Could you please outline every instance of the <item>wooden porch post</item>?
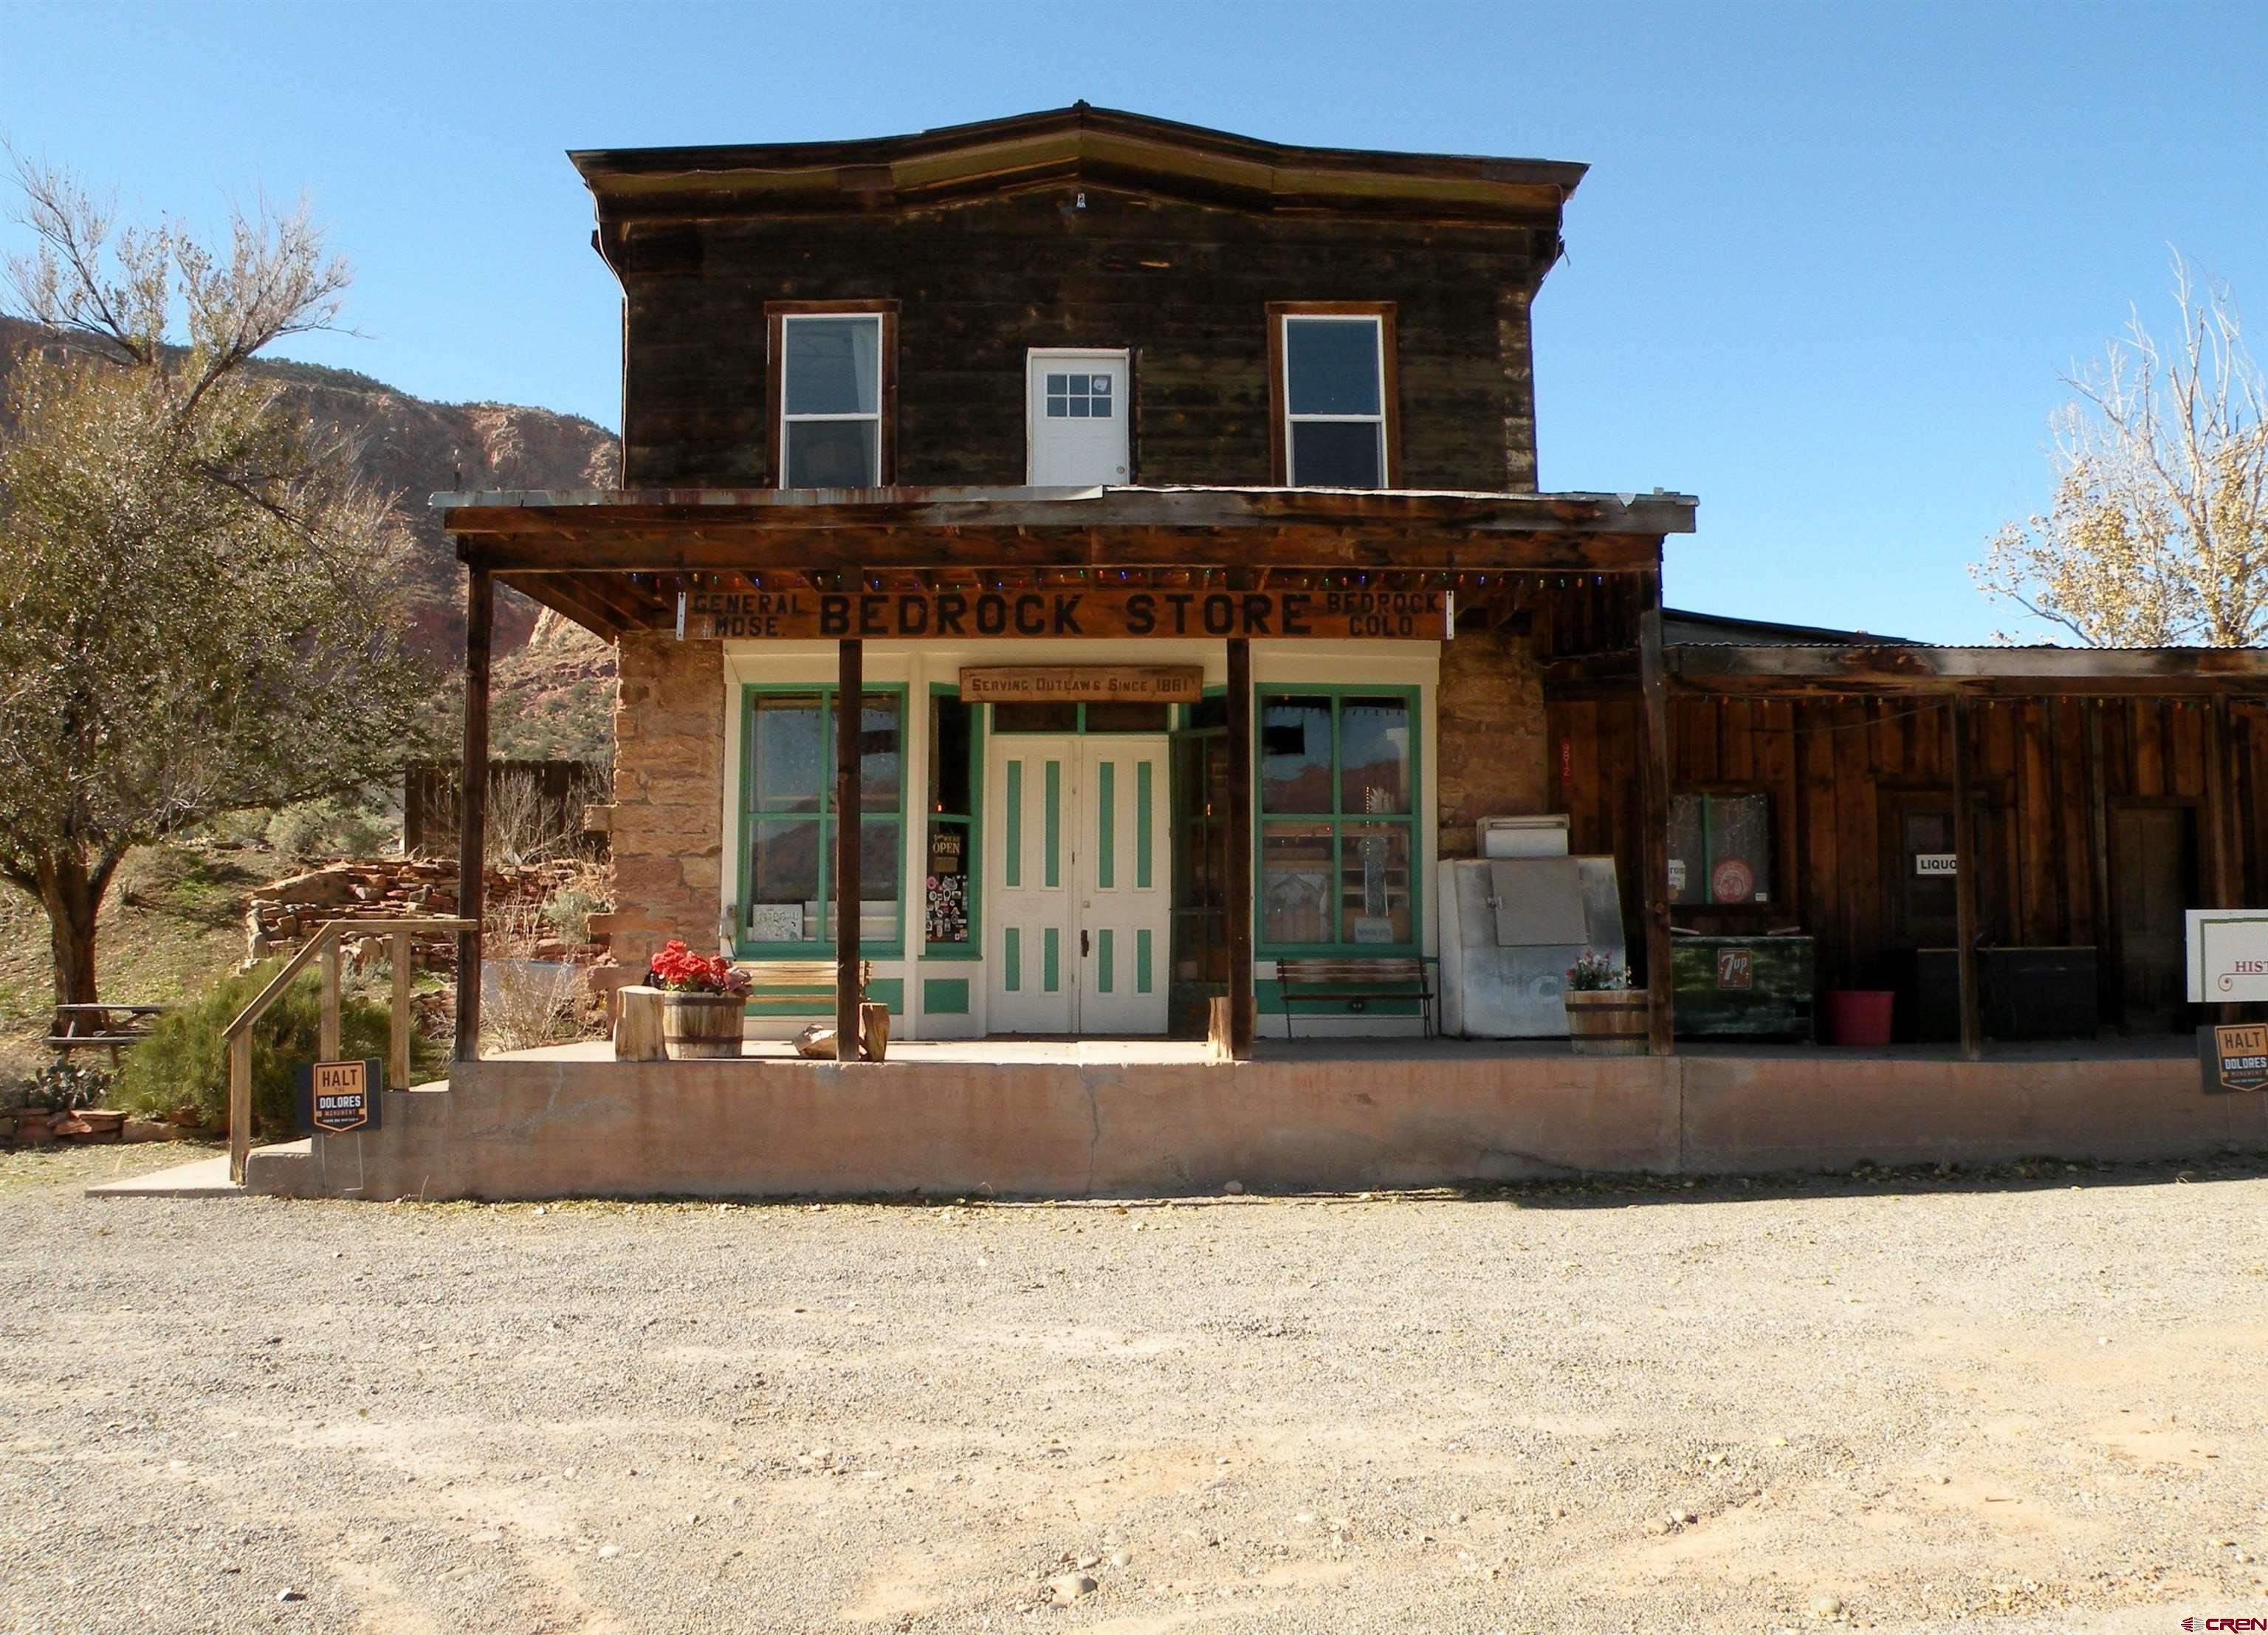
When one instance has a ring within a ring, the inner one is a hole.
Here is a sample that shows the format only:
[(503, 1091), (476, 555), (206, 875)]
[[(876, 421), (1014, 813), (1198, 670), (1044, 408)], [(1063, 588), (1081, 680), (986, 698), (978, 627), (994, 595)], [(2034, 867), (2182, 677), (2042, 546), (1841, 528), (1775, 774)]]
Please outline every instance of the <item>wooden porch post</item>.
[(458, 934), (454, 1059), (462, 1062), (477, 1061), (479, 1052), (485, 864), (485, 834), (493, 601), (493, 579), (488, 569), (469, 563), (467, 598), (464, 722), (459, 810), (459, 915), (470, 924)]
[(1249, 641), (1235, 637), (1226, 640), (1227, 802), (1224, 892), (1227, 922), (1230, 1055), (1240, 1061), (1251, 1057), (1256, 1027), (1256, 1001), (1253, 969), (1255, 900), (1253, 887), (1254, 830), (1253, 827), (1254, 718)]
[(1981, 1057), (1981, 1020), (1976, 954), (1977, 932), (1977, 878), (1974, 826), (1968, 766), (1969, 707), (1966, 696), (1955, 694), (1951, 703), (1950, 719), (1956, 907), (1956, 959), (1962, 1052), (1966, 1059), (1976, 1060)]
[(860, 984), (860, 936), (861, 748), (863, 717), (863, 643), (858, 638), (846, 638), (839, 642), (836, 756), (835, 904), (836, 915), (836, 1060), (853, 1061), (858, 1058)]
[(1641, 594), (1638, 637), (1642, 755), (1641, 844), (1650, 1051), (1657, 1056), (1675, 1053), (1671, 918), (1668, 867), (1669, 814), (1668, 738), (1666, 681), (1662, 648), (1660, 574), (1657, 569), (1646, 574)]
[(2229, 798), (2231, 784), (2229, 702), (2225, 695), (2216, 694), (2209, 700), (2205, 750), (2205, 794), (2212, 871), (2207, 907), (2224, 909), (2238, 907), (2239, 894), (2235, 824), (2231, 821)]
[(2101, 698), (2084, 700), (2086, 711), (2090, 835), (2090, 885), (2094, 911), (2093, 933), (2096, 954), (2098, 1018), (2102, 1020), (2124, 1023), (2123, 988), (2115, 961), (2116, 944), (2110, 856), (2110, 828)]

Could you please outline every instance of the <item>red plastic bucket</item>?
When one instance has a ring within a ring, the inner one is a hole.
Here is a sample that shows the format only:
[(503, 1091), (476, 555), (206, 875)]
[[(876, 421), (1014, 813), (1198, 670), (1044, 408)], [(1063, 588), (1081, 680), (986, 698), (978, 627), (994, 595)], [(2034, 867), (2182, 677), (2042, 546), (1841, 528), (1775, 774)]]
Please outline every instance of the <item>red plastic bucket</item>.
[(1827, 1042), (1837, 1046), (1880, 1047), (1892, 1042), (1895, 994), (1892, 991), (1830, 990), (1826, 995)]

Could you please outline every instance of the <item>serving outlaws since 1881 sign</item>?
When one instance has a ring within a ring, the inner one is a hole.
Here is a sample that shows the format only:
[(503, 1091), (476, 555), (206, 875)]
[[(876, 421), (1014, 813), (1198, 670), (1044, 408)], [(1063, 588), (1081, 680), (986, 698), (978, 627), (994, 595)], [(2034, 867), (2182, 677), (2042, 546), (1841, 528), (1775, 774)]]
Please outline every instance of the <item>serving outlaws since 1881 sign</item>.
[(898, 639), (1143, 637), (1444, 640), (1453, 635), (1454, 594), (1447, 590), (1374, 590), (1361, 588), (1250, 591), (1052, 587), (891, 593), (831, 593), (809, 590), (685, 592), (681, 607), (679, 634), (689, 638), (759, 639)]
[(964, 667), (960, 673), (960, 696), (966, 702), (1093, 702), (1167, 703), (1199, 702), (1203, 696), (1203, 669), (1196, 666), (1075, 666)]

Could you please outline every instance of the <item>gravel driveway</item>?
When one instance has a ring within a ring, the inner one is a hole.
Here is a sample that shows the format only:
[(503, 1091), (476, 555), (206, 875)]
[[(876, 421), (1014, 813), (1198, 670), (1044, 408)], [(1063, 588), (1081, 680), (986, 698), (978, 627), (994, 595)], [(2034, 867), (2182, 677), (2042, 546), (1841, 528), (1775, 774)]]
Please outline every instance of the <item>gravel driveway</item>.
[(2175, 1631), (2182, 1616), (2261, 1611), (2268, 1537), (2263, 1359), (2268, 1356), (2268, 1173), (2253, 1165), (1691, 1186), (1541, 1187), (1472, 1197), (1236, 1198), (1144, 1205), (432, 1205), (86, 1199), (87, 1160), (33, 1154), (0, 1161), (0, 1631), (1741, 1631), (1826, 1627)]

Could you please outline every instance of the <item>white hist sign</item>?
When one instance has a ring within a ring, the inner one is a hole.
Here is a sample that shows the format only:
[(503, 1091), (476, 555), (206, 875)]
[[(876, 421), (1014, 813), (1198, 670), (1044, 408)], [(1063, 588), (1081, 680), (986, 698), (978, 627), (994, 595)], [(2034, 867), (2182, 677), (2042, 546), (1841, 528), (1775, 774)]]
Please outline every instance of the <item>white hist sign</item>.
[(2268, 911), (2192, 910), (2186, 911), (2188, 998), (2191, 1003), (2228, 1004), (2268, 1001)]

